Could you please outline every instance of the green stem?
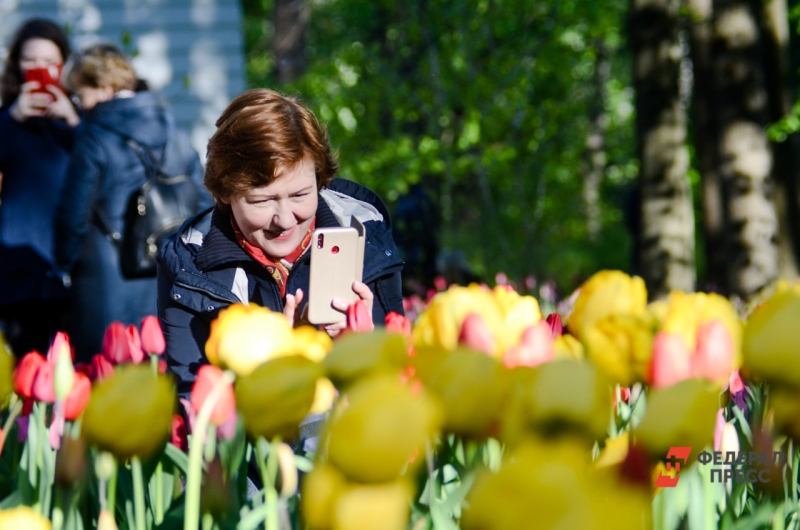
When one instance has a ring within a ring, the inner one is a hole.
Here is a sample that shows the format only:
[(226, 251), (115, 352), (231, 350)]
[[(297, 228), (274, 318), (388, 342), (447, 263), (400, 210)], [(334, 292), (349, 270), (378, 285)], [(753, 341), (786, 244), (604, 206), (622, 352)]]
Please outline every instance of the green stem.
[(155, 496), (156, 496), (154, 506), (154, 520), (156, 525), (159, 525), (163, 520), (164, 513), (163, 498), (163, 465), (161, 461), (159, 461), (155, 470), (155, 481), (156, 479), (155, 488), (156, 489)]
[(157, 355), (152, 355), (151, 353), (150, 358), (151, 367), (154, 373), (157, 374), (159, 373), (158, 360), (159, 360)]
[(262, 478), (263, 486), (265, 494), (265, 520), (266, 530), (278, 530), (277, 492), (275, 485), (278, 465), (277, 458), (277, 446), (270, 444), (270, 451), (266, 463), (260, 445), (259, 440), (255, 444), (256, 456)]
[(61, 530), (64, 520), (64, 515), (62, 507), (62, 492), (60, 486), (55, 486), (55, 497), (54, 506), (51, 519), (52, 523), (52, 530)]
[(5, 440), (8, 436), (8, 434), (14, 421), (19, 414), (22, 408), (22, 401), (17, 399), (15, 394), (12, 394), (10, 411), (9, 415), (3, 425), (2, 430), (5, 436), (0, 437), (0, 452), (1, 454)]
[(107, 491), (108, 495), (108, 509), (112, 516), (116, 519), (115, 505), (116, 497), (116, 489), (117, 485), (118, 469), (117, 464), (115, 459), (114, 461), (115, 463), (113, 472), (108, 482), (108, 487)]
[(200, 523), (200, 490), (202, 478), (203, 450), (204, 437), (208, 427), (213, 410), (226, 386), (234, 382), (235, 376), (231, 371), (226, 371), (223, 376), (215, 384), (205, 401), (196, 419), (190, 444), (185, 500), (184, 530), (197, 530)]
[(134, 503), (136, 530), (146, 530), (145, 507), (145, 497), (141, 462), (138, 456), (133, 456), (131, 461), (132, 467), (134, 494)]

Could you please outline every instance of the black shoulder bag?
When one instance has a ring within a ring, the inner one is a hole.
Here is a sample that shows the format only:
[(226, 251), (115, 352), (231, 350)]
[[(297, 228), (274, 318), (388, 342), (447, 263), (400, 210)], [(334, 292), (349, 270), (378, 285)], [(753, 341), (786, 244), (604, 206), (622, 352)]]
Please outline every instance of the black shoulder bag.
[(130, 279), (156, 276), (156, 257), (162, 241), (168, 236), (177, 231), (185, 220), (199, 211), (199, 192), (189, 175), (168, 176), (162, 169), (166, 156), (166, 144), (159, 164), (147, 147), (131, 139), (126, 139), (129, 146), (135, 151), (145, 168), (147, 180), (143, 185), (131, 194), (125, 210), (123, 235), (110, 229), (110, 225), (96, 207), (95, 212), (99, 226), (118, 248), (122, 275)]

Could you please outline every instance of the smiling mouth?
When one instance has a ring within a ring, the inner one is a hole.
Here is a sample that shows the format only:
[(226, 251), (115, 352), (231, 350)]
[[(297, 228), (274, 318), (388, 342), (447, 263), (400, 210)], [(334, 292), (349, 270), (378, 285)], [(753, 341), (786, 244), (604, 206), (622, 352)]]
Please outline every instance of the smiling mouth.
[(293, 227), (290, 229), (282, 231), (266, 230), (267, 233), (273, 241), (274, 240), (281, 241), (289, 239), (293, 234), (296, 227)]

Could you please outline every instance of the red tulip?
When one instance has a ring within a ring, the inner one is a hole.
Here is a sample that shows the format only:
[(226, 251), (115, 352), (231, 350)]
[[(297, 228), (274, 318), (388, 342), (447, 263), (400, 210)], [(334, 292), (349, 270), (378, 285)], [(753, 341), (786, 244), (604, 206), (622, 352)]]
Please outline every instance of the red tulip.
[(503, 357), (503, 365), (508, 368), (513, 368), (521, 366), (528, 367), (535, 367), (546, 362), (552, 361), (555, 355), (555, 345), (550, 325), (545, 320), (541, 320), (535, 324), (530, 326), (524, 330), (522, 335), (518, 344), (509, 348), (505, 353)]
[(364, 301), (360, 299), (348, 307), (346, 312), (347, 320), (347, 329), (354, 332), (370, 332), (375, 328), (372, 320), (372, 316), (368, 310)]
[[(201, 409), (212, 389), (225, 373), (219, 368), (213, 365), (202, 365), (199, 370), (191, 394), (191, 405), (195, 414), (199, 414)], [(215, 405), (211, 417), (211, 423), (218, 426), (226, 422), (235, 411), (235, 401), (233, 388), (231, 384), (227, 383), (219, 399)]]
[(158, 370), (160, 374), (165, 374), (167, 370), (167, 365), (165, 361), (160, 359), (158, 362)]
[(730, 377), (734, 362), (733, 344), (730, 334), (725, 326), (718, 320), (713, 320), (699, 326), (697, 331), (696, 348), (692, 366), (694, 375), (706, 378), (712, 381), (723, 381)]
[(47, 357), (48, 362), (55, 364), (59, 354), (64, 353), (69, 354), (72, 361), (74, 362), (74, 351), (70, 344), (68, 336), (65, 332), (57, 332), (53, 342), (48, 350)]
[(108, 361), (113, 364), (121, 364), (131, 361), (131, 355), (127, 330), (124, 324), (118, 321), (114, 321), (107, 328), (103, 340), (103, 354)]
[(25, 417), (30, 415), (33, 409), (34, 401), (33, 399), (23, 398), (23, 404), (22, 409), (19, 416)]
[(81, 372), (76, 372), (72, 387), (64, 402), (64, 413), (65, 419), (71, 421), (77, 419), (82, 413), (88, 404), (91, 393), (91, 382), (88, 376)]
[(437, 292), (438, 291), (443, 291), (447, 289), (447, 280), (442, 276), (436, 276), (434, 279), (434, 286)]
[(561, 317), (558, 313), (551, 313), (546, 320), (550, 327), (554, 338), (562, 335), (563, 331), (563, 325)]
[(30, 399), (32, 398), (32, 391), (34, 378), (40, 365), (47, 363), (46, 359), (37, 351), (31, 351), (22, 358), (18, 364), (14, 372), (14, 390), (20, 397)]
[(76, 373), (82, 373), (88, 377), (91, 378), (91, 364), (85, 363), (78, 363), (74, 365), (74, 369)]
[(143, 350), (149, 354), (160, 355), (164, 353), (166, 347), (165, 340), (158, 318), (153, 315), (148, 315), (142, 320), (141, 329), (141, 340)]
[(170, 442), (184, 452), (188, 452), (188, 435), (185, 422), (181, 414), (174, 414), (172, 420)]
[(470, 349), (492, 355), (496, 345), (496, 340), (488, 326), (480, 315), (476, 313), (468, 313), (462, 322), (461, 328), (458, 341), (460, 345), (464, 346)]
[(38, 401), (46, 403), (54, 403), (56, 399), (54, 380), (55, 370), (54, 364), (46, 362), (39, 365), (34, 377), (31, 392), (32, 398)]
[(96, 354), (92, 359), (89, 368), (89, 376), (92, 381), (101, 381), (113, 375), (115, 371), (114, 365), (110, 362), (101, 354)]
[(404, 316), (396, 312), (393, 311), (385, 316), (385, 328), (387, 332), (400, 333), (407, 337), (411, 337), (411, 330), (412, 328), (410, 320)]
[(134, 325), (129, 325), (126, 330), (128, 338), (129, 349), (132, 361), (136, 364), (141, 363), (144, 358), (144, 353), (142, 347), (141, 340), (138, 328)]
[(690, 353), (683, 339), (679, 335), (662, 331), (656, 334), (653, 344), (651, 383), (654, 388), (668, 387), (692, 376), (692, 372), (690, 364)]

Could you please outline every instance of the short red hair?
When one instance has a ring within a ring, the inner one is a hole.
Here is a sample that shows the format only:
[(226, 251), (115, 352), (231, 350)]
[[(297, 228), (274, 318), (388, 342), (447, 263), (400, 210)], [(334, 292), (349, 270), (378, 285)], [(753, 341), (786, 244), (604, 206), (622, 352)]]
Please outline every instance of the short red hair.
[(204, 182), (220, 208), (229, 211), (229, 207), (222, 201), (274, 182), (278, 168), (290, 168), (307, 158), (314, 161), (318, 189), (322, 189), (331, 181), (339, 168), (336, 155), (331, 149), (327, 132), (311, 110), (301, 103), (298, 98), (285, 96), (269, 89), (253, 89), (240, 94), (228, 106), (217, 121), (217, 130), (208, 142), (207, 159)]

